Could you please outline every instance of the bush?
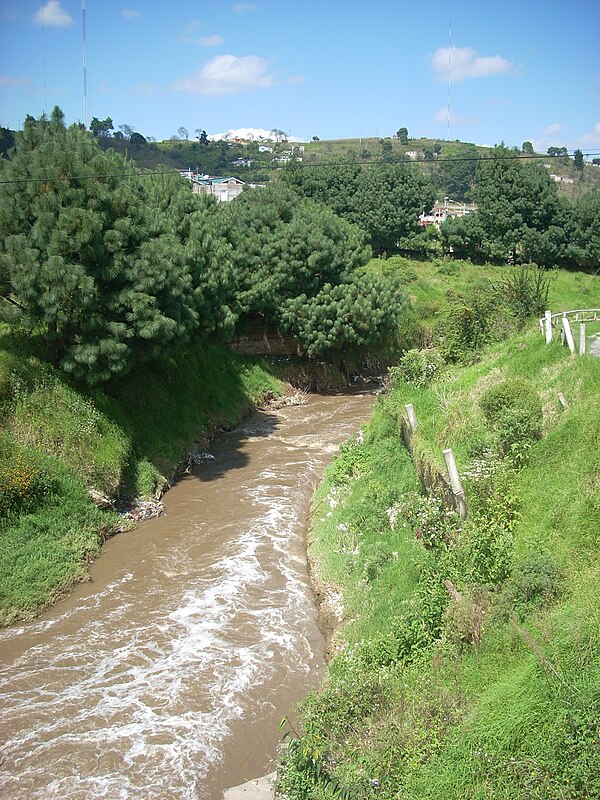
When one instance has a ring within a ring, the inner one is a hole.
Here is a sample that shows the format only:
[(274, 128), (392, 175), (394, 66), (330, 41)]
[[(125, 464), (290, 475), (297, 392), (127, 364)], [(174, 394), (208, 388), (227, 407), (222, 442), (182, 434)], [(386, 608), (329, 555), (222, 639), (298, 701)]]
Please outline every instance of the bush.
[(480, 399), (479, 404), (487, 423), (497, 433), (499, 449), (502, 455), (511, 455), (517, 463), (525, 461), (528, 450), (534, 442), (541, 438), (543, 419), (542, 405), (538, 394), (528, 382), (519, 378), (512, 378), (489, 388)]
[(339, 453), (328, 469), (327, 476), (332, 485), (336, 486), (340, 486), (344, 485), (363, 474), (368, 462), (368, 454), (365, 448), (355, 439), (351, 439), (340, 447)]
[(404, 354), (400, 360), (399, 367), (394, 367), (390, 368), (389, 373), (393, 383), (401, 376), (409, 384), (419, 387), (423, 387), (427, 386), (434, 381), (439, 374), (444, 364), (443, 358), (437, 350), (431, 349), (421, 350), (415, 349), (411, 349)]
[(538, 317), (542, 315), (548, 306), (548, 298), (550, 281), (547, 272), (534, 263), (530, 263), (511, 269), (501, 288), (514, 314), (523, 325), (531, 317)]
[(30, 510), (36, 505), (52, 490), (52, 479), (42, 467), (39, 459), (32, 451), (24, 449), (5, 439), (0, 442), (0, 517), (4, 516), (11, 512), (19, 513), (26, 510)]
[(468, 364), (473, 362), (484, 346), (494, 341), (500, 341), (509, 335), (514, 324), (506, 307), (505, 298), (499, 290), (489, 282), (481, 282), (464, 295), (450, 294), (448, 308), (435, 326), (434, 335), (439, 344), (442, 355), (447, 362)]
[(544, 553), (535, 553), (515, 563), (509, 589), (509, 597), (515, 610), (522, 616), (528, 611), (550, 605), (558, 599), (562, 592), (562, 577), (558, 568), (552, 558)]
[(447, 508), (442, 498), (433, 494), (425, 496), (414, 493), (406, 493), (402, 501), (393, 507), (393, 519), (403, 519), (412, 529), (416, 538), (421, 541), (426, 548), (431, 549), (444, 548), (457, 540), (462, 527), (462, 522), (457, 511), (453, 509)]

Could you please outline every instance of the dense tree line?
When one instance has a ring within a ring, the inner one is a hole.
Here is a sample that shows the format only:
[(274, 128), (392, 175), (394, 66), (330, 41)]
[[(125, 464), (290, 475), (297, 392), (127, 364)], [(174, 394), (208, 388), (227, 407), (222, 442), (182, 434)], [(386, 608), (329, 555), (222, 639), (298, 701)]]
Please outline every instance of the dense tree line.
[(44, 334), (49, 358), (76, 379), (96, 383), (126, 372), (134, 364), (165, 357), (201, 331), (230, 333), (241, 318), (261, 316), (266, 322), (292, 332), (305, 354), (320, 355), (338, 347), (374, 344), (392, 333), (404, 302), (400, 290), (359, 272), (371, 255), (361, 230), (329, 210), (282, 187), (251, 191), (225, 208), (208, 197), (193, 195), (187, 182), (171, 171), (153, 176), (137, 169), (112, 150), (102, 151), (93, 134), (76, 125), (66, 128), (61, 110), (56, 107), (50, 119), (28, 117), (9, 160), (0, 161), (0, 311), (4, 320)]
[(264, 322), (294, 334), (308, 355), (321, 355), (331, 349), (371, 346), (393, 335), (405, 301), (398, 285), (360, 270), (372, 256), (360, 228), (345, 221), (328, 208), (301, 197), (286, 186), (273, 186), (247, 193), (223, 210), (224, 233), (232, 248), (232, 258), (239, 281), (238, 297), (241, 314), (251, 317), (259, 316)]
[(478, 211), (465, 217), (447, 220), (442, 226), (441, 235), (444, 246), (458, 255), (478, 260), (488, 260), (499, 263), (526, 263), (532, 261), (545, 266), (592, 266), (600, 261), (600, 191), (592, 191), (573, 202), (558, 195), (557, 185), (542, 164), (523, 161), (515, 157), (513, 152), (501, 146), (495, 148), (491, 159), (479, 161), (472, 195)]
[(293, 163), (282, 174), (283, 181), (301, 195), (328, 205), (336, 214), (360, 227), (364, 232), (375, 254), (394, 252), (400, 249), (421, 249), (418, 240), (424, 236), (418, 225), (419, 214), (425, 209), (430, 209), (435, 200), (434, 190), (428, 178), (410, 164), (401, 163), (393, 164), (379, 163), (368, 167), (355, 164), (306, 168)]

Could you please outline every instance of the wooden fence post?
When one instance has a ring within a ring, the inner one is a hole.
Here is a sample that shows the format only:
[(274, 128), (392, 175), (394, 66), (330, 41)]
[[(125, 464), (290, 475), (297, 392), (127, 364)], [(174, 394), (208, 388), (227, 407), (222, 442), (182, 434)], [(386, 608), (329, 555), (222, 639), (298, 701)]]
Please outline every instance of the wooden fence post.
[(583, 321), (580, 325), (579, 349), (580, 356), (586, 354), (586, 326)]
[(546, 343), (550, 343), (552, 340), (552, 327), (551, 310), (545, 310), (545, 325)]
[(464, 490), (461, 483), (452, 449), (448, 448), (443, 450), (443, 452), (452, 488), (458, 507), (461, 519), (467, 519), (467, 509)]
[(576, 353), (575, 352), (575, 346), (570, 324), (565, 312), (562, 319), (563, 330), (566, 341), (572, 354)]

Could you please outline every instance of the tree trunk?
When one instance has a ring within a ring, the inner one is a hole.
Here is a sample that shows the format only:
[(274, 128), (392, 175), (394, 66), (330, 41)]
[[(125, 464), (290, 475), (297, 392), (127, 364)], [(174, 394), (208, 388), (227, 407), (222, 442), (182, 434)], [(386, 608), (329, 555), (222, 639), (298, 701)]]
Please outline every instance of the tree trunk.
[(48, 328), (46, 338), (46, 357), (49, 362), (53, 364), (56, 363), (58, 355), (58, 341), (57, 324), (55, 320), (48, 323)]

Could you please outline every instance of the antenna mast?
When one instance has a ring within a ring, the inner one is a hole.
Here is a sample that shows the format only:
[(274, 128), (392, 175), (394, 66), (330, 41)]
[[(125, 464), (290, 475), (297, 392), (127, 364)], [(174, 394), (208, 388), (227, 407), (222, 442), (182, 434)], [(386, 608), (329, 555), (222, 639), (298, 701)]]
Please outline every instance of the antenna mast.
[(83, 90), (84, 112), (84, 123), (86, 130), (88, 125), (87, 98), (87, 74), (86, 51), (86, 0), (82, 0), (82, 25), (83, 47)]
[(450, 128), (451, 106), (451, 77), (452, 55), (452, 36), (451, 19), (449, 22), (449, 37), (448, 60), (448, 92), (447, 115), (447, 140), (450, 141)]

